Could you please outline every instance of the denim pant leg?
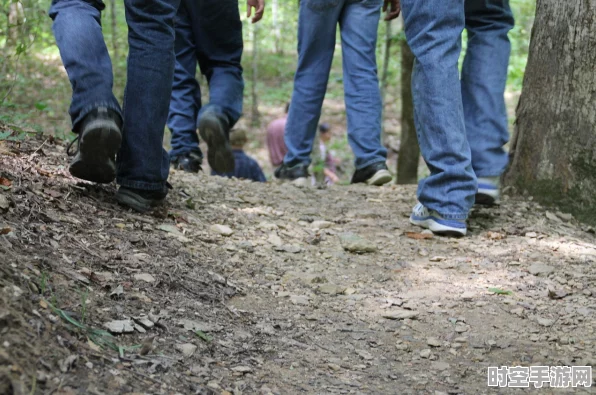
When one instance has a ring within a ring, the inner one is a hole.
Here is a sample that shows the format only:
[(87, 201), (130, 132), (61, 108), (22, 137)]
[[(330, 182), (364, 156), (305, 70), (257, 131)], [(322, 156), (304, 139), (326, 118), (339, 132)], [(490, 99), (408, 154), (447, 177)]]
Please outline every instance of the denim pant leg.
[(405, 26), (406, 37), (415, 57), (412, 85), (416, 128), (422, 154), (430, 170), (430, 176), (420, 182), (418, 190), (418, 198), (426, 207), (437, 212), (447, 219), (466, 219), (473, 202), (477, 186), (476, 178), (471, 165), (471, 154), (466, 135), (463, 114), (463, 108), (458, 67), (458, 61), (461, 50), (461, 36), (464, 26), (464, 0), (401, 0)]
[(69, 111), (74, 131), (78, 133), (77, 124), (93, 109), (102, 106), (110, 108), (121, 114), (120, 106), (112, 91), (113, 85), (112, 65), (103, 36), (101, 24), (101, 11), (105, 6), (100, 0), (53, 0), (50, 9), (49, 14), (53, 21), (53, 31), (62, 60), (70, 80), (73, 91), (71, 105)]
[(468, 45), (462, 73), (462, 91), (467, 137), (471, 148), (473, 169), (478, 177), (487, 177), (500, 176), (504, 171), (508, 163), (508, 156), (503, 147), (509, 141), (507, 114), (504, 96), (506, 85), (509, 60), (511, 49), (508, 33), (514, 26), (514, 20), (509, 5), (509, 0), (466, 0), (465, 5), (466, 28), (468, 32)]
[(340, 23), (342, 43), (343, 73), (348, 130), (348, 140), (355, 157), (355, 168), (360, 169), (377, 162), (385, 162), (387, 153), (381, 142), (381, 120), (382, 106), (377, 73), (376, 54), (376, 48), (380, 15), (382, 0), (359, 0), (361, 1), (346, 4), (340, 17)]
[(243, 73), (241, 62), (243, 51), (242, 25), (237, 0), (205, 0), (197, 2), (196, 0), (183, 0), (190, 12), (197, 52), (197, 57), (201, 71), (207, 78), (209, 85), (209, 103), (202, 107), (200, 113), (210, 110), (222, 115), (226, 118), (230, 127), (234, 126), (242, 114), (244, 86)]
[(298, 64), (295, 76), (292, 98), (287, 120), (284, 139), (288, 151), (284, 159), (284, 163), (294, 165), (299, 163), (310, 164), (310, 158), (328, 82), (335, 47), (337, 26), (345, 0), (301, 0), (300, 7), (298, 34)]
[(127, 73), (127, 82), (124, 103), (124, 129), (122, 145), (118, 157), (118, 184), (127, 187), (148, 190), (160, 190), (166, 185), (169, 169), (169, 157), (162, 144), (171, 94), (174, 69), (174, 18), (179, 5), (179, 0), (125, 0), (126, 17), (129, 28), (129, 51)]
[(199, 84), (196, 78), (197, 61), (196, 48), (191, 15), (192, 8), (187, 7), (186, 2), (182, 1), (175, 19), (175, 52), (176, 56), (174, 76), (167, 125), (171, 132), (171, 147), (170, 156), (174, 158), (191, 151), (199, 151), (199, 140), (196, 129), (197, 119), (201, 105), (201, 92)]

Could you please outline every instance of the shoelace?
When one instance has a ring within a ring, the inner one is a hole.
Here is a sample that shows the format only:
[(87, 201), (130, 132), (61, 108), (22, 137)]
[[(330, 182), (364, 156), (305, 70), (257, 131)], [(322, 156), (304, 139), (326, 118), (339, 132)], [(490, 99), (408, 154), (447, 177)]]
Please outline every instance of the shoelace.
[(71, 149), (74, 144), (79, 141), (79, 135), (77, 134), (75, 138), (69, 143), (66, 150), (67, 156), (75, 156), (78, 151), (78, 145), (77, 147), (77, 151), (73, 152), (71, 152)]

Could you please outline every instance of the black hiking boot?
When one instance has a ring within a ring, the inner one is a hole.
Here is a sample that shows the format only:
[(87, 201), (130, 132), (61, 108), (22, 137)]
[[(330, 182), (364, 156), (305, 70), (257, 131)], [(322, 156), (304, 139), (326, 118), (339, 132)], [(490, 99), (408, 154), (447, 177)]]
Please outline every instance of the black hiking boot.
[(199, 118), (199, 133), (201, 137), (208, 145), (208, 162), (212, 170), (218, 173), (229, 173), (234, 171), (235, 167), (234, 157), (229, 142), (229, 126), (227, 121), (221, 116), (212, 111), (207, 111)]
[[(67, 154), (74, 157), (69, 166), (69, 172), (74, 177), (97, 183), (109, 183), (113, 181), (116, 175), (116, 169), (115, 158), (121, 144), (122, 138), (121, 130), (122, 126), (122, 119), (116, 111), (103, 107), (99, 107), (88, 114), (78, 127), (78, 136), (67, 149)], [(77, 152), (72, 155), (69, 150), (75, 142), (77, 143)]]
[(203, 157), (201, 153), (196, 151), (191, 151), (172, 158), (171, 160), (171, 164), (173, 168), (178, 170), (182, 170), (189, 173), (199, 173), (202, 169), (202, 163)]
[(115, 196), (117, 203), (141, 213), (145, 213), (164, 204), (168, 191), (169, 184), (168, 187), (164, 186), (162, 190), (142, 190), (121, 186)]
[(366, 183), (370, 185), (380, 186), (385, 184), (391, 181), (392, 177), (385, 163), (386, 162), (377, 162), (354, 172), (351, 182), (352, 184), (361, 183)]
[(298, 183), (306, 183), (309, 176), (308, 169), (308, 165), (302, 163), (295, 165), (290, 165), (283, 163), (280, 167), (275, 170), (274, 174), (277, 179), (290, 181)]

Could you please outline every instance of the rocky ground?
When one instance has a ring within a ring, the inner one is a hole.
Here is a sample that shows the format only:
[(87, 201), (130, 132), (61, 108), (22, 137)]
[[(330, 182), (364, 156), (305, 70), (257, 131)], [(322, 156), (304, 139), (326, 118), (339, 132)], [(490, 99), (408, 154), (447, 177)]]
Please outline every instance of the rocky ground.
[[(261, 184), (174, 172), (168, 210), (149, 216), (125, 211), (113, 201), (114, 186), (101, 187), (77, 182), (66, 171), (65, 147), (61, 142), (39, 137), (20, 142), (3, 142), (0, 151), (0, 394), (13, 394), (457, 394), (508, 393), (486, 387), (488, 366), (594, 365), (596, 361), (596, 242), (594, 230), (570, 216), (525, 200), (506, 197), (499, 207), (475, 209), (469, 222), (470, 236), (462, 239), (436, 238), (409, 224), (408, 215), (415, 202), (415, 188), (402, 186), (307, 188), (271, 183)], [(541, 389), (540, 393), (594, 393), (593, 388)]]

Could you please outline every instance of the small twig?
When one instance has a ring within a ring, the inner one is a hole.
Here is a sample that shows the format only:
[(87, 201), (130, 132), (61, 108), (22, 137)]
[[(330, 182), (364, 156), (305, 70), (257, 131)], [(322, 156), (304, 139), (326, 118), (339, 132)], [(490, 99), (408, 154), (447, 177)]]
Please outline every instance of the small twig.
[(29, 159), (31, 160), (34, 155), (41, 150), (46, 143), (49, 139), (50, 138), (46, 139), (31, 155), (30, 153)]

